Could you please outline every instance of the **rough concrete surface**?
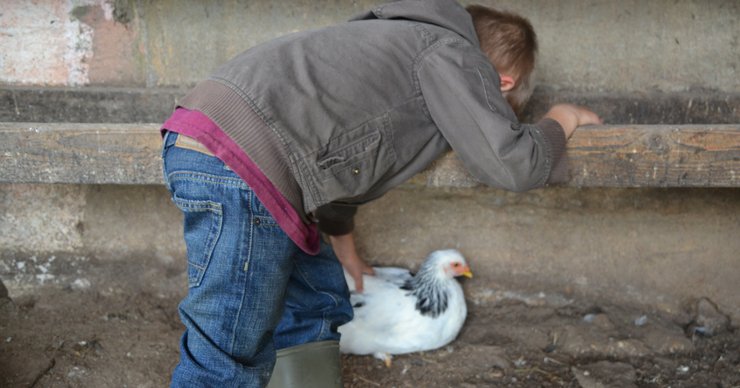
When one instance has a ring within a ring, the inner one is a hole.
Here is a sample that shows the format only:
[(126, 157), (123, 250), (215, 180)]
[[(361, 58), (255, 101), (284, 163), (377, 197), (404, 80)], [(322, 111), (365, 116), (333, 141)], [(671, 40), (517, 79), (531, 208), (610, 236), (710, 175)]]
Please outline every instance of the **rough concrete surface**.
[(78, 185), (27, 185), (5, 184), (0, 190), (0, 251), (9, 251), (41, 248), (42, 251), (73, 251), (83, 247), (82, 237), (79, 228), (86, 200), (85, 187)]
[(408, 265), (423, 252), (444, 247), (460, 248), (490, 285), (515, 284), (526, 289), (548, 289), (604, 296), (611, 300), (646, 303), (675, 312), (682, 301), (707, 295), (735, 317), (740, 316), (740, 298), (734, 285), (739, 281), (740, 272), (731, 270), (740, 264), (740, 242), (736, 237), (740, 228), (740, 199), (737, 190), (585, 189), (548, 188), (521, 194), (485, 189), (394, 190), (375, 203), (360, 208), (356, 231), (362, 251), (371, 262)]
[[(110, 85), (183, 86), (197, 82), (230, 57), (263, 41), (292, 32), (325, 26), (343, 21), (382, 2), (366, 0), (347, 2), (334, 0), (281, 2), (236, 0), (232, 1), (137, 1), (85, 0), (62, 2), (51, 0), (36, 1), (31, 8), (22, 0), (5, 1), (0, 20), (0, 34), (14, 38), (0, 40), (0, 82), (12, 84), (67, 85), (105, 84)], [(528, 16), (538, 33), (540, 44), (539, 81), (556, 88), (612, 92), (654, 91), (675, 92), (699, 87), (733, 93), (740, 88), (737, 66), (738, 38), (740, 31), (738, 2), (733, 0), (694, 1), (690, 0), (618, 1), (583, 0), (551, 1), (481, 0), (462, 4), (479, 3), (515, 11)]]
[[(467, 255), (490, 287), (508, 285), (536, 291), (545, 290), (607, 298), (613, 302), (646, 304), (667, 312), (676, 312), (686, 301), (708, 297), (736, 321), (740, 318), (740, 298), (734, 286), (740, 282), (740, 272), (731, 270), (739, 265), (740, 197), (735, 189), (595, 189), (549, 188), (518, 194), (492, 189), (426, 189), (409, 184), (360, 209), (356, 222), (359, 248), (366, 259), (373, 263), (411, 267), (429, 251), (447, 247), (459, 248)], [(30, 254), (61, 253), (130, 256), (154, 255), (169, 262), (177, 260), (184, 252), (179, 214), (163, 186), (0, 185), (0, 206), (8, 209), (0, 219), (4, 251)]]
[(58, 252), (83, 255), (91, 253), (113, 254), (126, 257), (138, 255), (155, 255), (172, 262), (172, 256), (184, 254), (184, 244), (181, 237), (181, 216), (172, 203), (164, 186), (86, 185), (31, 185), (9, 184), (0, 186), (0, 209), (4, 209), (0, 216), (0, 252), (24, 252), (31, 255)]

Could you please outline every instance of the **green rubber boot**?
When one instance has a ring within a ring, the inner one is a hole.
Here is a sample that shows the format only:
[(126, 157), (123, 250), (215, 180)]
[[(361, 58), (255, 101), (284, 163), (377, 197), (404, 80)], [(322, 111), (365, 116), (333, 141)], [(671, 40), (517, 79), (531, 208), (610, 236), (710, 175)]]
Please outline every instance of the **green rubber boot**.
[(339, 345), (338, 341), (313, 342), (279, 350), (277, 354), (276, 363), (272, 376), (266, 388), (342, 388)]

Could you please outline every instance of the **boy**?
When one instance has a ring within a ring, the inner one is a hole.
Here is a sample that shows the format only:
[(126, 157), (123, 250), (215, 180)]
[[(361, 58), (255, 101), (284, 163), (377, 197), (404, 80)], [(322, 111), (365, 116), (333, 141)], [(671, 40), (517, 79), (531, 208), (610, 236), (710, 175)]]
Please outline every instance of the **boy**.
[[(420, 171), (451, 146), (476, 178), (492, 186), (519, 191), (540, 187), (556, 179), (566, 140), (577, 126), (601, 121), (591, 111), (570, 105), (557, 105), (536, 125), (520, 124), (502, 93), (517, 107), (527, 100), (537, 37), (526, 19), (476, 6), (466, 10), (453, 0), (404, 0), (380, 6), (344, 24), (285, 36), (249, 49), (221, 67), (186, 96), (163, 128), (165, 178), (175, 203), (184, 212), (184, 234), (188, 252), (189, 293), (178, 308), (186, 329), (181, 342), (181, 359), (172, 376), (172, 386), (263, 386), (269, 382), (278, 348), (281, 356), (271, 386), (289, 385), (308, 359), (325, 367), (302, 371), (317, 386), (340, 386), (337, 327), (353, 317), (341, 266), (352, 275), (361, 290), (361, 274), (373, 272), (356, 254), (352, 232), (355, 207), (380, 196)], [(320, 240), (319, 230), (330, 236), (331, 247)]]

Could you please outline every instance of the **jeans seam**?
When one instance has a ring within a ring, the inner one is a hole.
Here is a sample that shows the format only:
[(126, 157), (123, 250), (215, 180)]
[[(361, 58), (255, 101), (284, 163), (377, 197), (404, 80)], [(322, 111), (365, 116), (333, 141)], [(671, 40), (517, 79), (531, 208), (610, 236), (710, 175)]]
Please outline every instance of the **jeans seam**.
[(221, 238), (221, 234), (223, 226), (223, 213), (222, 204), (214, 201), (198, 201), (179, 198), (173, 192), (171, 200), (186, 216), (186, 213), (201, 213), (206, 212), (213, 215), (212, 221), (205, 241), (208, 242), (202, 255), (204, 259), (202, 264), (196, 262), (189, 255), (187, 259), (188, 265), (194, 267), (198, 272), (197, 278), (191, 280), (188, 274), (188, 284), (189, 288), (200, 286), (206, 271), (210, 264), (218, 242)]
[(299, 266), (296, 266), (301, 276), (304, 280), (306, 284), (310, 286), (311, 290), (318, 294), (326, 295), (327, 296), (332, 300), (336, 308), (339, 304), (339, 302), (331, 293), (317, 290), (304, 274), (304, 273)]
[(189, 262), (189, 264), (194, 266), (203, 272), (199, 277), (198, 286), (201, 282), (204, 275), (205, 277), (205, 271), (209, 265), (216, 247), (221, 236), (221, 232), (223, 225), (223, 216), (221, 204), (213, 201), (208, 201), (208, 206), (201, 208), (181, 203), (181, 205), (187, 205), (186, 208), (198, 211), (209, 211), (219, 216), (215, 218), (218, 220), (217, 225), (212, 225), (207, 238), (206, 241), (214, 241), (210, 245), (208, 254), (207, 255), (208, 259), (205, 261), (204, 265), (200, 265)]
[(326, 338), (329, 333), (330, 329), (330, 325), (331, 326), (327, 317), (327, 313), (325, 311), (322, 315), (322, 326), (320, 332), (320, 338)]
[[(309, 286), (314, 293), (327, 296), (334, 302), (335, 308), (339, 306), (339, 301), (330, 293), (323, 291), (318, 291), (314, 286), (309, 280), (302, 269), (297, 265), (295, 265), (295, 269), (298, 273), (303, 279), (305, 283)], [(327, 327), (330, 325), (327, 325), (327, 312), (323, 310), (322, 315), (322, 319), (321, 328), (319, 331), (319, 338), (323, 337), (327, 332)]]
[[(244, 286), (242, 289), (242, 295), (232, 329), (231, 334), (231, 339), (229, 348), (229, 352), (233, 354), (236, 341), (236, 334), (242, 314), (242, 310), (247, 296), (246, 288), (249, 281), (248, 265), (251, 261), (252, 255), (254, 231), (254, 225), (251, 219), (253, 216), (253, 211), (251, 201), (254, 195), (251, 191), (247, 191), (247, 201), (246, 199), (248, 217), (244, 217), (241, 222), (243, 229), (248, 230), (247, 235), (247, 250), (244, 264), (239, 270), (245, 278)], [(249, 227), (244, 227), (246, 223)]]
[(163, 178), (165, 186), (171, 193), (172, 190), (167, 172), (166, 154), (169, 148), (167, 145), (167, 141), (169, 137), (171, 132), (167, 131), (163, 136), (162, 151), (161, 149), (162, 168)]
[(175, 171), (168, 174), (168, 178), (169, 182), (181, 181), (186, 181), (200, 183), (213, 184), (247, 190), (247, 187), (240, 178), (236, 178), (226, 177), (210, 174), (187, 171)]

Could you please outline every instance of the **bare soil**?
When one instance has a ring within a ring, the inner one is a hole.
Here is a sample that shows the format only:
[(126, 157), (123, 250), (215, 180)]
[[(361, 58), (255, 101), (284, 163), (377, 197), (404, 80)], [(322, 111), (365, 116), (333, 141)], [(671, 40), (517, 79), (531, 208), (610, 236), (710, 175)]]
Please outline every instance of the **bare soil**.
[[(574, 299), (532, 290), (487, 290), (474, 285), (476, 278), (465, 285), (470, 313), (459, 339), (436, 351), (395, 356), (391, 368), (369, 356), (342, 356), (345, 387), (740, 387), (740, 336), (722, 312), (705, 310), (709, 304), (670, 316), (641, 307), (625, 306), (581, 298)], [(0, 293), (0, 387), (166, 387), (178, 357), (178, 343), (182, 328), (175, 309), (184, 292), (184, 273), (178, 262), (166, 257), (120, 260), (100, 260), (84, 257), (24, 257), (6, 254), (0, 258), (0, 277), (9, 290), (9, 299)]]

